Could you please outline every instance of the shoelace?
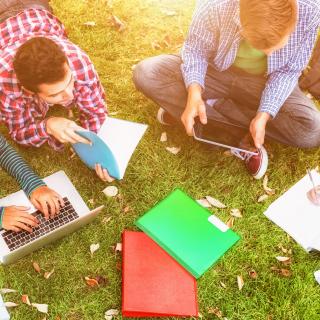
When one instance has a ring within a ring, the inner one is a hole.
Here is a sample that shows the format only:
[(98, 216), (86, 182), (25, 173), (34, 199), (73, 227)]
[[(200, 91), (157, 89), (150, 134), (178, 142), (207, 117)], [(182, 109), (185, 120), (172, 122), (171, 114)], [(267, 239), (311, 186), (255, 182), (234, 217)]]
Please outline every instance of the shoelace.
[(235, 149), (231, 149), (231, 154), (239, 158), (244, 161), (246, 161), (246, 162), (250, 160), (250, 159), (253, 155), (248, 153), (239, 151)]

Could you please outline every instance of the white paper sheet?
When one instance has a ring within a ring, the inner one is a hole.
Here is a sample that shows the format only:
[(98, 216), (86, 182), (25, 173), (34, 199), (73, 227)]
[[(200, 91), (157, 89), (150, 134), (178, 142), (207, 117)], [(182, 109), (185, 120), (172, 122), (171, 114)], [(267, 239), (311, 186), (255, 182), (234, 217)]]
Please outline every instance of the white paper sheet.
[(10, 318), (10, 316), (5, 306), (1, 295), (0, 296), (0, 320), (9, 320)]
[(121, 178), (122, 180), (129, 161), (139, 142), (147, 129), (147, 125), (132, 122), (108, 117), (100, 129), (98, 135), (109, 147), (112, 151), (117, 161), (119, 167)]
[[(313, 187), (308, 175), (307, 175), (297, 183), (282, 196), (272, 203), (265, 213), (267, 217), (284, 230), (302, 246), (307, 251), (314, 249), (320, 250), (320, 206), (316, 206), (309, 201), (306, 194)], [(312, 173), (313, 178), (316, 185), (320, 185), (320, 174), (314, 170)]]

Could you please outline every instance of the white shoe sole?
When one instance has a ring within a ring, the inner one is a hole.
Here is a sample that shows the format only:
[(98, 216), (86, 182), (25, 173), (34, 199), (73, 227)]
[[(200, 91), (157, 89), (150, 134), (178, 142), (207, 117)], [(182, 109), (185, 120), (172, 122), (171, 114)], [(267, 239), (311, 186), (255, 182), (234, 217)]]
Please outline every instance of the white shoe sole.
[(266, 150), (263, 146), (261, 149), (261, 150), (264, 161), (263, 160), (262, 165), (260, 169), (256, 175), (253, 175), (254, 178), (258, 180), (262, 178), (265, 174), (267, 170), (268, 166), (268, 155)]

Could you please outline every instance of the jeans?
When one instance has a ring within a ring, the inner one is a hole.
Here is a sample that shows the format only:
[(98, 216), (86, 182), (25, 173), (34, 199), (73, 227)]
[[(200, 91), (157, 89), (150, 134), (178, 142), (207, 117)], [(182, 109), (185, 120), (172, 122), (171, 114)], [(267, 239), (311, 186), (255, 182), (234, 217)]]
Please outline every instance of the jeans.
[[(203, 97), (205, 101), (212, 99), (219, 99), (212, 107), (207, 104), (207, 118), (243, 126), (249, 128), (251, 120), (255, 117), (267, 79), (263, 76), (251, 75), (234, 67), (222, 72), (216, 70), (209, 64), (206, 76)], [(178, 120), (181, 116), (187, 103), (187, 93), (180, 69), (182, 59), (176, 55), (161, 55), (143, 60), (134, 69), (133, 78), (136, 88)], [(280, 110), (276, 117), (268, 122), (266, 130), (266, 137), (286, 145), (304, 148), (311, 148), (320, 146), (320, 114), (312, 100), (307, 97), (297, 85)]]
[(26, 9), (32, 8), (36, 8), (45, 9), (51, 12), (52, 12), (52, 9), (48, 2), (51, 0), (1, 0), (0, 3), (0, 23), (11, 17), (16, 15), (22, 11)]

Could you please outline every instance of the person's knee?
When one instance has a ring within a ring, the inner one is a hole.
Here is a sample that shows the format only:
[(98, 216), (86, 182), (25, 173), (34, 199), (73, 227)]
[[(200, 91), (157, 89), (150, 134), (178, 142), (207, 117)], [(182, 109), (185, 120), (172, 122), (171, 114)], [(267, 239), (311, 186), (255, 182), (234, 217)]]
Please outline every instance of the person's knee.
[(312, 117), (311, 117), (304, 121), (302, 130), (301, 131), (301, 135), (298, 139), (300, 140), (300, 146), (303, 148), (312, 148), (319, 147), (320, 145), (320, 112), (314, 112)]
[(154, 70), (156, 67), (153, 62), (153, 58), (147, 58), (136, 65), (133, 71), (133, 81), (135, 85), (136, 89), (144, 93), (147, 93), (151, 88), (152, 84), (155, 80), (156, 78)]

